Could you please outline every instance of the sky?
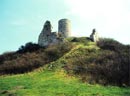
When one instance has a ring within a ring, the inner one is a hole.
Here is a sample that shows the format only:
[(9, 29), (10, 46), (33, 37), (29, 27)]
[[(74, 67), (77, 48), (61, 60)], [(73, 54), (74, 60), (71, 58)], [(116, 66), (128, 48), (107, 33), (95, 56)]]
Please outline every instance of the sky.
[(28, 42), (38, 43), (38, 37), (41, 31), (46, 20), (50, 20), (52, 24), (53, 28), (53, 31), (58, 31), (58, 20), (65, 18), (67, 18), (71, 20), (72, 31), (71, 35), (80, 37), (81, 36), (89, 36), (91, 33), (93, 28), (96, 28), (97, 32), (98, 32), (100, 37), (103, 37), (112, 38), (124, 44), (130, 44), (130, 27), (129, 29), (130, 23), (130, 0), (0, 0), (0, 54), (1, 54), (5, 52), (16, 51), (21, 45), (25, 45)]

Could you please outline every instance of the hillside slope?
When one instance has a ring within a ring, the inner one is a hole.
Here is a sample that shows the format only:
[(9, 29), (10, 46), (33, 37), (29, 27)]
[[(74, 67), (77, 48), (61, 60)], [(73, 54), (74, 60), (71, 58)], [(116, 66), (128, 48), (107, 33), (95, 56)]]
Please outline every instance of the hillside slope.
[(110, 86), (92, 85), (86, 84), (81, 82), (75, 77), (67, 75), (63, 70), (58, 70), (60, 71), (51, 72), (53, 71), (42, 71), (32, 72), (27, 74), (17, 75), (12, 76), (0, 77), (0, 96), (129, 96), (130, 94), (130, 88), (123, 88)]
[(130, 65), (129, 61), (130, 47), (129, 45), (124, 45), (114, 40), (110, 39), (101, 39), (97, 44), (93, 42), (84, 42), (83, 43), (84, 39), (81, 43), (80, 39), (78, 43), (76, 40), (76, 46), (72, 49), (66, 54), (55, 62), (53, 62), (47, 66), (49, 68), (53, 70), (54, 69), (62, 68), (64, 69), (70, 74), (75, 74), (75, 75), (80, 77), (83, 82), (86, 82), (92, 84), (98, 83), (100, 84), (107, 85), (112, 84), (110, 85), (126, 86), (130, 84)]
[[(31, 50), (27, 50), (26, 46), (21, 49), (20, 50), (21, 53), (16, 53), (19, 54), (17, 61), (15, 61), (16, 67), (12, 66), (6, 67), (6, 70), (14, 69), (12, 68), (17, 68), (17, 63), (18, 61), (20, 70), (24, 70), (24, 72), (21, 72), (25, 74), (14, 75), (10, 76), (11, 75), (4, 75), (0, 76), (0, 95), (5, 96), (61, 96), (129, 96), (130, 94), (130, 88), (128, 87), (129, 83), (129, 69), (128, 65), (129, 49), (129, 45), (123, 45), (119, 43), (116, 41), (109, 39), (102, 40), (96, 44), (96, 43), (90, 41), (85, 38), (70, 38), (68, 39), (69, 43), (65, 44), (51, 46), (47, 48), (43, 48), (27, 52)], [(29, 72), (31, 66), (29, 66), (25, 68), (29, 69), (27, 70), (22, 69), (26, 67), (23, 67), (28, 63), (23, 64), (21, 64), (25, 62), (19, 63), (21, 59), (25, 59), (30, 62), (35, 65), (34, 61), (37, 60), (40, 65), (38, 69), (33, 67), (34, 72)], [(3, 64), (8, 60), (6, 64), (10, 64), (14, 63), (14, 59), (12, 58), (6, 58)], [(13, 72), (18, 74), (20, 71), (14, 70)], [(123, 86), (125, 87), (120, 87), (112, 86), (113, 85)], [(32, 54), (36, 54), (32, 57)], [(46, 62), (42, 62), (46, 60), (48, 61)], [(4, 70), (1, 66), (1, 70)], [(102, 84), (103, 85), (98, 85), (98, 84)], [(116, 61), (120, 60), (120, 62)], [(12, 63), (8, 63), (10, 61)], [(121, 58), (124, 57), (125, 55), (125, 58)], [(1, 62), (3, 62), (2, 59)]]

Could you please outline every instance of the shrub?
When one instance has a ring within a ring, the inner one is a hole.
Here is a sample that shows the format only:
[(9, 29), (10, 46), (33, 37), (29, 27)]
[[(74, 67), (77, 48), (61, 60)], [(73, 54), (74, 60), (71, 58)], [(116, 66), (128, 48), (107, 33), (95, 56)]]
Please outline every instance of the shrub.
[[(120, 50), (110, 49), (107, 48), (109, 47), (105, 47), (106, 42), (105, 44), (104, 42), (104, 46), (103, 48), (98, 50), (90, 49), (82, 49), (82, 54), (79, 54), (79, 52), (73, 53), (71, 57), (70, 59), (69, 57), (68, 63), (66, 67), (69, 68), (68, 72), (71, 71), (73, 71), (73, 73), (80, 76), (84, 82), (95, 83), (99, 83), (104, 85), (109, 84), (122, 86), (126, 85), (130, 85), (129, 83), (130, 77), (129, 79), (130, 73), (129, 69), (130, 69), (129, 65), (130, 51), (130, 46), (128, 45), (123, 45), (119, 43), (119, 45), (116, 43), (117, 45), (122, 47)], [(107, 46), (111, 46), (111, 43), (107, 43)], [(113, 45), (115, 49), (116, 46)]]
[(87, 45), (89, 41), (90, 43), (91, 40), (89, 38), (85, 37), (78, 37), (80, 38), (75, 37), (70, 41), (72, 42), (76, 42), (81, 43)]
[(37, 44), (30, 42), (28, 43), (26, 43), (25, 46), (22, 45), (17, 52), (18, 53), (24, 53), (29, 52), (33, 52), (41, 48), (44, 48), (42, 47)]
[(41, 66), (45, 66), (44, 65), (49, 63), (61, 57), (62, 56), (72, 48), (72, 45), (68, 43), (65, 43), (56, 45), (52, 45), (45, 48), (43, 48), (36, 44), (28, 43), (26, 45), (20, 48), (17, 52), (9, 53), (4, 54), (0, 56), (0, 74), (15, 74), (28, 72), (33, 70)]
[(98, 46), (102, 49), (108, 50), (117, 51), (115, 52), (122, 50), (124, 48), (123, 44), (122, 44), (117, 41), (113, 39), (107, 38), (99, 38), (101, 39), (97, 42), (97, 46)]
[(5, 62), (3, 61), (11, 60), (15, 59), (21, 55), (14, 53), (16, 52), (7, 52), (1, 55), (0, 56), (0, 65), (1, 65)]
[(54, 45), (50, 45), (49, 47), (45, 49), (45, 53), (49, 59), (53, 61), (53, 60), (57, 60), (56, 59), (61, 57), (62, 56), (72, 48), (72, 44), (68, 42), (63, 43)]

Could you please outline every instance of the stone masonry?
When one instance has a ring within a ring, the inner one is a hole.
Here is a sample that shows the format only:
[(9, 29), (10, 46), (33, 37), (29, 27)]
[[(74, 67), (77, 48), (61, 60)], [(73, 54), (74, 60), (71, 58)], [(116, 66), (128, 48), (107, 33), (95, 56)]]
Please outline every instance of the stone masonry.
[(58, 28), (58, 32), (61, 36), (62, 34), (62, 37), (66, 38), (70, 36), (71, 29), (71, 25), (70, 20), (66, 19), (61, 19), (60, 21), (59, 19), (58, 26), (59, 24)]
[(41, 32), (39, 36), (38, 43), (40, 46), (46, 46), (62, 42), (64, 41), (64, 38), (66, 38), (70, 36), (70, 21), (67, 19), (63, 19), (59, 20), (58, 30), (58, 34), (57, 32), (52, 32), (52, 26), (50, 22), (51, 21), (46, 21)]
[[(60, 21), (59, 19), (58, 26), (58, 32), (52, 32), (52, 26), (50, 21), (46, 21), (40, 34), (38, 40), (38, 44), (41, 46), (46, 46), (56, 44), (62, 42), (64, 42), (64, 39), (70, 37), (71, 29), (71, 25), (70, 20), (66, 19), (61, 19)], [(99, 41), (99, 37), (97, 31), (96, 33), (96, 29), (93, 29), (92, 32), (91, 36), (90, 34), (90, 39), (94, 42), (95, 42)]]
[(100, 41), (99, 40), (99, 36), (97, 32), (96, 33), (96, 29), (93, 29), (92, 32), (91, 36), (90, 34), (90, 39), (94, 42)]

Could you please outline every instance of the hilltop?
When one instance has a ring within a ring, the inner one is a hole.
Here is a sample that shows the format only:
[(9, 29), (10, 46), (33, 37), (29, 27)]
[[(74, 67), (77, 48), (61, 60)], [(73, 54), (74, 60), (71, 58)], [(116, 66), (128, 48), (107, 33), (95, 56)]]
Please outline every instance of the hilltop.
[[(85, 37), (78, 38), (76, 37), (72, 37), (70, 38), (66, 38), (64, 43), (60, 43), (46, 47), (42, 47), (36, 44), (32, 43), (28, 43), (20, 47), (18, 51), (14, 52), (6, 53), (0, 56), (0, 81), (1, 85), (0, 90), (0, 94), (6, 95), (10, 94), (24, 96), (42, 96), (40, 95), (49, 96), (76, 96), (91, 96), (106, 96), (110, 95), (119, 96), (126, 96), (130, 95), (129, 82), (129, 51), (130, 45), (124, 45), (115, 40), (105, 38), (101, 39), (96, 43), (91, 41), (89, 38)], [(125, 88), (119, 87), (115, 86), (122, 86)]]

